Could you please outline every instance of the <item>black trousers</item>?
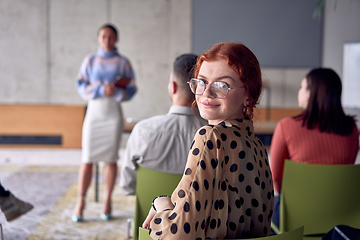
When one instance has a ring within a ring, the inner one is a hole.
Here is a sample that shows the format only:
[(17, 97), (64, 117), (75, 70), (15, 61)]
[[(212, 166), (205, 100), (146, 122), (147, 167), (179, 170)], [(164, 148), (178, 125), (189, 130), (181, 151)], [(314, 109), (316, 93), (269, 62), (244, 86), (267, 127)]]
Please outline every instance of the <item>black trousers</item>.
[(0, 197), (9, 197), (10, 193), (10, 192), (5, 190), (3, 186), (2, 186), (0, 182)]
[(279, 222), (280, 224), (279, 220), (280, 208), (280, 195), (276, 195), (278, 196), (275, 196), (274, 201), (274, 207), (272, 216), (272, 220), (279, 228)]

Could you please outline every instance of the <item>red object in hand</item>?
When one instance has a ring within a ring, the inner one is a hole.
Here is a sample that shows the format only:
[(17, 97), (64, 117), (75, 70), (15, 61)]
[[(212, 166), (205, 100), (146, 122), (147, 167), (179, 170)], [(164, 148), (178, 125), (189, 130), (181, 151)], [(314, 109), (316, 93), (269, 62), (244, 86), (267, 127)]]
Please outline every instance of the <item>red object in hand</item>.
[(125, 88), (127, 85), (131, 80), (131, 78), (122, 78), (118, 77), (115, 83), (115, 87)]

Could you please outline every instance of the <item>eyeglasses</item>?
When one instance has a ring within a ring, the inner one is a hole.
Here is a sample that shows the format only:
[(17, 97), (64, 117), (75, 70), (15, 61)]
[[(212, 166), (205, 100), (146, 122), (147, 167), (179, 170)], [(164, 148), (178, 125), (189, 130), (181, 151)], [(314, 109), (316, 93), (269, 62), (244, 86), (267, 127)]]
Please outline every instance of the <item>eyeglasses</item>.
[[(241, 88), (243, 88), (246, 86), (235, 88), (231, 88), (224, 82), (214, 82), (210, 84), (210, 90), (212, 95), (216, 98), (225, 99), (228, 94), (230, 90)], [(188, 83), (192, 92), (196, 95), (201, 95), (205, 92), (206, 86), (209, 83), (206, 83), (202, 80), (194, 78), (192, 78)]]

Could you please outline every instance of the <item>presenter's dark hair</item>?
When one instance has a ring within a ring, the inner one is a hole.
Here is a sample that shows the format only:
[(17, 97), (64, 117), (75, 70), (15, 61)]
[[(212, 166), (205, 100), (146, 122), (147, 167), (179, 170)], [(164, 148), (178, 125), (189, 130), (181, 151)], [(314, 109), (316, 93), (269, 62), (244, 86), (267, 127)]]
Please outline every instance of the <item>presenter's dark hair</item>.
[(118, 32), (115, 26), (111, 24), (107, 24), (109, 23), (103, 25), (99, 28), (98, 33), (99, 36), (100, 31), (105, 28), (110, 28), (115, 34), (118, 39)]
[(355, 124), (354, 117), (345, 115), (342, 107), (341, 100), (342, 85), (340, 78), (336, 72), (328, 68), (317, 68), (311, 70), (306, 76), (307, 85), (310, 92), (309, 102), (306, 108), (301, 115), (294, 117), (298, 119), (302, 119), (303, 125), (310, 129), (318, 128), (322, 132), (333, 133), (343, 135), (350, 135), (356, 126)]

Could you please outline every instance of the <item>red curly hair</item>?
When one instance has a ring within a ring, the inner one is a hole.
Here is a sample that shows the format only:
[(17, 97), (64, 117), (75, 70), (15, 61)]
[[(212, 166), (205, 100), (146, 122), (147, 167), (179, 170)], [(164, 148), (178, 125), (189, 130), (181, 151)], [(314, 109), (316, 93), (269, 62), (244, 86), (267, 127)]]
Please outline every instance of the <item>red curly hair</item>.
[(214, 61), (220, 57), (226, 60), (229, 67), (233, 69), (238, 75), (240, 80), (244, 85), (248, 95), (249, 99), (249, 105), (245, 107), (244, 112), (244, 117), (247, 119), (252, 120), (253, 116), (253, 110), (256, 106), (258, 104), (258, 100), (261, 93), (262, 85), (262, 80), (260, 66), (258, 61), (256, 57), (252, 51), (244, 45), (239, 43), (227, 42), (216, 44), (210, 49), (202, 54), (198, 57), (197, 62), (195, 66), (194, 73), (195, 78), (197, 78), (202, 64), (205, 61), (209, 62)]

